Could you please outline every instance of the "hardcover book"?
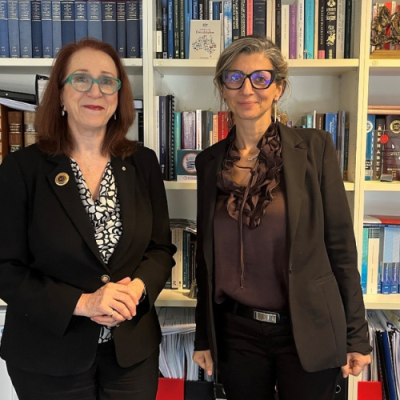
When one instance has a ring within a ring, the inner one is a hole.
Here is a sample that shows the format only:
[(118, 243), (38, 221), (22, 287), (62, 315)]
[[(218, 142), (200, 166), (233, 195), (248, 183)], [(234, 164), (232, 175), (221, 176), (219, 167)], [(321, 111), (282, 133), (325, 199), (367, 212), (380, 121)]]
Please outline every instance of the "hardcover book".
[(221, 49), (221, 24), (219, 20), (192, 20), (190, 26), (190, 46), (189, 59), (218, 59)]
[(31, 0), (31, 19), (32, 41), (32, 58), (43, 58), (42, 34), (42, 17), (41, 12), (42, 4), (41, 0)]
[(336, 0), (326, 0), (325, 17), (326, 22), (325, 31), (325, 59), (336, 59), (336, 50), (337, 28), (337, 5)]
[(381, 143), (383, 143), (382, 168), (382, 172), (381, 179), (382, 181), (382, 175), (386, 175), (391, 176), (392, 180), (400, 181), (400, 116), (396, 115), (387, 115), (385, 121), (385, 133), (381, 137)]
[(75, 0), (75, 39), (77, 42), (82, 39), (88, 36), (88, 31), (87, 8), (87, 0)]
[(8, 22), (9, 47), (9, 49), (11, 58), (18, 58), (21, 56), (20, 47), (19, 21), (19, 13), (18, 0), (7, 0)]
[(117, 47), (117, 28), (116, 1), (110, 0), (102, 0), (101, 5), (102, 3), (102, 40), (107, 43), (111, 45), (114, 49), (118, 50)]
[(62, 46), (61, 20), (61, 1), (59, 0), (52, 0), (52, 33), (53, 55), (53, 59), (57, 55)]
[(10, 57), (9, 47), (8, 24), (8, 13), (7, 0), (0, 0), (0, 58), (6, 58)]
[(41, 23), (42, 35), (42, 44), (43, 58), (53, 58), (53, 30), (52, 23), (53, 25), (52, 16), (52, 4), (51, 0), (41, 0), (41, 17), (42, 25)]
[(95, 0), (88, 0), (88, 36), (102, 41), (102, 12), (101, 1)]
[(21, 58), (32, 58), (32, 29), (31, 25), (32, 20), (31, 7), (31, 0), (19, 0), (18, 2), (19, 24), (20, 44)]

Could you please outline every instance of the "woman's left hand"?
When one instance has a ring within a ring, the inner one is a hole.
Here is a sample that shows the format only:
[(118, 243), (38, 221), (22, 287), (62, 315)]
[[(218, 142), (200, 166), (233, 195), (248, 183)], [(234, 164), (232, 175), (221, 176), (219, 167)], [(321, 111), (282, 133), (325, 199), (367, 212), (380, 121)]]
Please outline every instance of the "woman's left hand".
[(347, 365), (341, 367), (343, 377), (346, 378), (350, 375), (357, 376), (363, 371), (364, 367), (371, 363), (371, 358), (370, 354), (365, 355), (356, 352), (352, 352), (347, 354)]

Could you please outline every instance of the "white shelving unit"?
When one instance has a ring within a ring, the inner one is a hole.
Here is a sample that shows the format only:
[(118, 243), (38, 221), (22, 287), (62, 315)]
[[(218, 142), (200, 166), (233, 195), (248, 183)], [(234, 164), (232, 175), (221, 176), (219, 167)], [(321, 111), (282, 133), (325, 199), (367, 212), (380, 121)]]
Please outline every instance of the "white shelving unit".
[[(364, 213), (400, 214), (400, 183), (364, 182), (366, 138), (365, 132), (368, 104), (399, 104), (400, 70), (400, 60), (369, 60), (369, 47), (371, 8), (371, 0), (361, 0), (353, 2), (355, 17), (352, 32), (354, 39), (354, 54), (352, 59), (338, 60), (289, 60), (289, 69), (291, 92), (280, 105), (281, 110), (285, 110), (296, 123), (306, 111), (316, 109), (320, 112), (346, 110), (350, 124), (349, 161), (348, 181), (345, 185), (352, 213), (358, 248), (362, 247), (362, 223)], [(214, 89), (213, 80), (216, 61), (155, 59), (155, 0), (143, 1), (143, 59), (124, 59), (135, 97), (144, 99), (145, 145), (151, 148), (155, 148), (155, 95), (175, 94), (177, 111), (200, 108), (218, 111), (221, 105)], [(4, 89), (34, 93), (34, 74), (49, 74), (53, 59), (5, 59), (0, 61), (0, 86)], [(196, 184), (184, 182), (165, 182), (171, 217), (196, 219)], [(196, 301), (187, 297), (187, 293), (164, 289), (157, 301), (156, 306), (195, 306)], [(365, 306), (370, 309), (400, 309), (400, 295), (365, 295)], [(349, 400), (357, 400), (357, 379), (351, 378), (349, 382)], [(293, 0), (281, 0), (285, 4), (291, 4)]]

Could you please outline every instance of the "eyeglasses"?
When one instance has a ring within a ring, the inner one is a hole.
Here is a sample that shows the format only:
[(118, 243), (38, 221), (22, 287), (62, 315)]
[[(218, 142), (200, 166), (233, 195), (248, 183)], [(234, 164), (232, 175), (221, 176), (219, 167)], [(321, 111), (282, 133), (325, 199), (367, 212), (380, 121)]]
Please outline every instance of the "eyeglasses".
[(90, 91), (94, 83), (97, 83), (99, 87), (101, 93), (107, 95), (111, 95), (117, 92), (121, 87), (121, 82), (119, 79), (107, 76), (101, 76), (100, 78), (96, 79), (87, 74), (80, 73), (76, 73), (68, 76), (68, 78), (64, 80), (63, 85), (69, 83), (76, 90), (80, 92), (86, 92)]
[(274, 82), (275, 78), (275, 72), (272, 70), (256, 70), (249, 74), (246, 74), (241, 71), (237, 70), (225, 70), (222, 74), (222, 81), (226, 88), (233, 90), (237, 90), (241, 89), (246, 79), (249, 78), (251, 84), (254, 89), (259, 90), (263, 90), (268, 88)]

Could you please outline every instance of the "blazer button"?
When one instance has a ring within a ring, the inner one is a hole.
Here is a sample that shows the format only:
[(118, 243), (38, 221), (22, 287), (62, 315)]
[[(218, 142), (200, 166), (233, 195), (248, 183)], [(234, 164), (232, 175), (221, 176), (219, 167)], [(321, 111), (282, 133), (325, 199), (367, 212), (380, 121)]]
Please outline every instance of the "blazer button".
[(105, 284), (109, 282), (110, 282), (110, 276), (106, 275), (102, 275), (101, 277), (101, 281)]

